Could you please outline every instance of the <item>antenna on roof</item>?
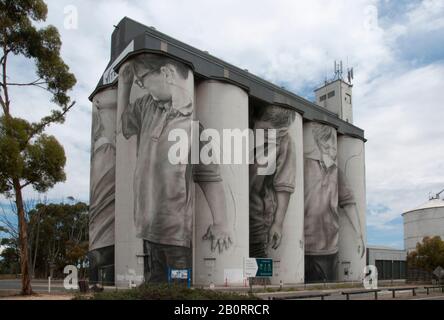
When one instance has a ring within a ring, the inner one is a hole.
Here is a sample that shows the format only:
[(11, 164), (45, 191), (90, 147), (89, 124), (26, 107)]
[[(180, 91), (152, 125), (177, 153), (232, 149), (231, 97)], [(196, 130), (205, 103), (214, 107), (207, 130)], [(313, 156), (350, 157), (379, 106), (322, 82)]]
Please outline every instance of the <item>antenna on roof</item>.
[(353, 67), (349, 69), (348, 69), (347, 73), (348, 83), (351, 84), (353, 79), (354, 79), (353, 68)]
[(335, 75), (333, 80), (337, 80), (336, 79), (342, 80), (343, 78), (343, 65), (342, 60), (338, 62), (335, 59), (334, 64), (334, 69)]
[(436, 194), (436, 198), (434, 199), (440, 199), (440, 194), (444, 192), (444, 189), (442, 190)]
[(440, 194), (444, 192), (444, 189), (442, 190), (434, 195), (433, 196), (431, 192), (429, 192), (429, 200), (441, 199), (440, 198)]

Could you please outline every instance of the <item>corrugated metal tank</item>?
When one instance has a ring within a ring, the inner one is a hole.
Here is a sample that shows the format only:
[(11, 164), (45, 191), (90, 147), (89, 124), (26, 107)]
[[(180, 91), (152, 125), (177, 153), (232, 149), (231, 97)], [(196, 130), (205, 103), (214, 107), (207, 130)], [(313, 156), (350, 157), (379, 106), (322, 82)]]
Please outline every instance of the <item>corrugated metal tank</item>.
[(424, 237), (440, 236), (444, 240), (444, 200), (436, 198), (434, 198), (419, 207), (415, 209), (407, 211), (402, 214), (404, 221), (404, 246), (407, 252), (411, 251), (416, 249), (416, 244), (422, 241)]

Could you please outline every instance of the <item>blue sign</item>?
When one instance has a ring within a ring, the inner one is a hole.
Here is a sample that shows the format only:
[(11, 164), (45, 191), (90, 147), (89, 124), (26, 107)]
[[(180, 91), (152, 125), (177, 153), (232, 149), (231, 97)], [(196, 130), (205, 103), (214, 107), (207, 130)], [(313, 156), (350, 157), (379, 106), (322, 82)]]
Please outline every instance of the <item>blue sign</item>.
[(244, 261), (244, 273), (245, 277), (249, 278), (256, 277), (272, 277), (273, 275), (273, 260), (268, 258), (246, 258)]
[(272, 259), (264, 258), (256, 258), (257, 266), (258, 264), (258, 269), (256, 275), (256, 277), (272, 277), (273, 275), (273, 261)]
[(173, 269), (169, 268), (168, 271), (168, 284), (172, 284), (170, 283), (174, 281), (172, 280), (179, 280), (177, 281), (185, 280), (187, 283), (187, 287), (190, 288), (191, 286), (191, 269)]

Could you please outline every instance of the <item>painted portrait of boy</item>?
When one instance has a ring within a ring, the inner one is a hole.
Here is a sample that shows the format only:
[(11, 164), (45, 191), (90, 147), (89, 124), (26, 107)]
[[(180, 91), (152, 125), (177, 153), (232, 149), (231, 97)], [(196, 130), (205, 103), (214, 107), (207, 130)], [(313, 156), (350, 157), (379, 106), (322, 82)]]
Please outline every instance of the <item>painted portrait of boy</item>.
[[(168, 57), (150, 54), (144, 54), (138, 56), (122, 67), (119, 76), (119, 105), (125, 106), (121, 118), (121, 128), (123, 136), (127, 139), (133, 136), (137, 136), (137, 158), (134, 176), (134, 220), (138, 237), (144, 240), (144, 253), (149, 258), (145, 270), (146, 282), (167, 282), (168, 269), (187, 269), (192, 267), (193, 205), (193, 180), (201, 188), (208, 202), (212, 215), (213, 221), (203, 239), (210, 240), (211, 250), (221, 252), (229, 248), (232, 243), (230, 231), (227, 224), (225, 201), (219, 167), (215, 164), (199, 164), (193, 165), (185, 163), (172, 164), (168, 158), (168, 151), (175, 142), (168, 140), (169, 131), (182, 128), (191, 138), (191, 125), (193, 110), (193, 93), (187, 84), (191, 81), (192, 74), (187, 66)], [(144, 93), (130, 104), (131, 88), (134, 84)]]
[(337, 275), (339, 228), (339, 207), (341, 207), (349, 220), (360, 242), (358, 246), (358, 250), (362, 258), (365, 252), (365, 247), (362, 232), (362, 228), (357, 210), (354, 194), (344, 174), (337, 166), (337, 135), (335, 129), (330, 126), (318, 123), (311, 123), (311, 132), (314, 142), (314, 149), (304, 156), (304, 176), (305, 220), (304, 224), (305, 244), (305, 279), (310, 282), (336, 280)]
[[(283, 224), (291, 195), (295, 190), (296, 168), (296, 156), (294, 143), (288, 129), (295, 119), (295, 111), (276, 106), (267, 106), (254, 121), (254, 131), (264, 130), (265, 137), (263, 145), (256, 145), (254, 163), (250, 165), (250, 245), (250, 257), (263, 258), (268, 256), (267, 251), (270, 247), (275, 250), (279, 247), (282, 239)], [(275, 163), (263, 165), (261, 160), (266, 153), (268, 158)], [(262, 167), (273, 168), (272, 172), (265, 174), (258, 169)], [(268, 130), (273, 130), (276, 134), (276, 140), (270, 139)], [(270, 154), (274, 150), (274, 154)]]

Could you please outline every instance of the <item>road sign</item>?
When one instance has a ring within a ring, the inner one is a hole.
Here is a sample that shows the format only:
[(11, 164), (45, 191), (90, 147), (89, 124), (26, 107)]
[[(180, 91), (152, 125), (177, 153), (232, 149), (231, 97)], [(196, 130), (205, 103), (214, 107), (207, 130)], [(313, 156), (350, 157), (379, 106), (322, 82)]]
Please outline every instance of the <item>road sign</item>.
[(168, 284), (169, 284), (175, 280), (180, 282), (184, 280), (186, 280), (187, 284), (187, 287), (190, 288), (191, 286), (191, 269), (172, 269), (168, 268)]
[(256, 274), (258, 270), (258, 266), (255, 258), (245, 258), (244, 263), (244, 269), (245, 277), (249, 278), (252, 277), (256, 277)]
[(187, 279), (188, 277), (188, 269), (171, 269), (171, 279)]
[(272, 277), (273, 273), (273, 261), (272, 259), (264, 258), (245, 258), (244, 263), (244, 269), (245, 277), (249, 278), (254, 277)]

